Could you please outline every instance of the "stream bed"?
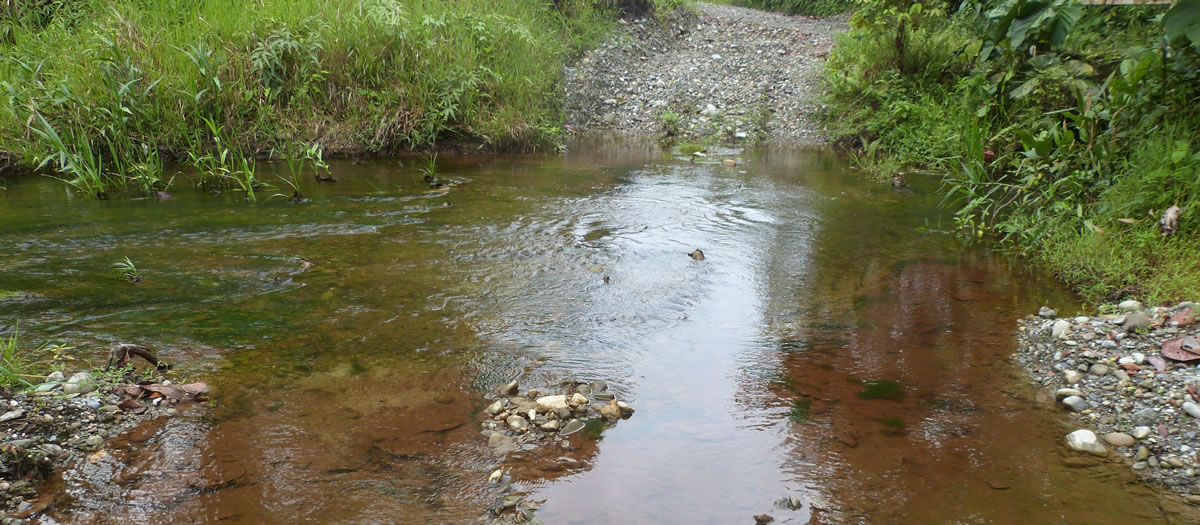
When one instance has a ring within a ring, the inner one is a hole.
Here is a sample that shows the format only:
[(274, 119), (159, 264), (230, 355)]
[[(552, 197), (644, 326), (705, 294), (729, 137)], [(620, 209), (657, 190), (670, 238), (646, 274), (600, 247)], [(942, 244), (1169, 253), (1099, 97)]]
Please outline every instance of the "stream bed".
[[(1070, 429), (1052, 406), (1038, 401), (1023, 370), (1010, 361), (1017, 319), (1049, 304), (1067, 315), (1081, 307), (1066, 291), (1010, 260), (955, 240), (932, 181), (915, 177), (909, 189), (862, 181), (838, 156), (821, 149), (747, 150), (731, 168), (717, 158), (671, 159), (650, 143), (593, 136), (558, 156), (466, 156), (438, 159), (438, 189), (423, 181), (418, 158), (331, 163), (335, 184), (306, 180), (304, 203), (194, 193), (184, 180), (171, 199), (69, 199), (62, 183), (45, 178), (10, 180), (0, 199), (0, 283), (0, 331), (19, 325), (25, 339), (69, 342), (78, 360), (101, 364), (112, 342), (143, 343), (174, 364), (178, 379), (208, 381), (213, 401), (149, 423), (107, 445), (107, 454), (65, 472), (50, 487), (54, 500), (34, 523), (464, 523), (478, 521), (498, 495), (487, 476), (501, 465), (547, 524), (751, 523), (764, 512), (780, 523), (1195, 523), (1195, 511), (1139, 482), (1120, 462), (1074, 461), (1061, 442)], [(514, 379), (528, 386), (600, 379), (637, 413), (570, 451), (549, 447), (496, 457), (479, 431), (485, 392)], [(111, 277), (110, 268), (125, 256), (136, 264), (144, 279), (135, 285)], [(263, 163), (258, 177), (270, 181), (286, 167)], [(800, 508), (776, 505), (791, 496)]]

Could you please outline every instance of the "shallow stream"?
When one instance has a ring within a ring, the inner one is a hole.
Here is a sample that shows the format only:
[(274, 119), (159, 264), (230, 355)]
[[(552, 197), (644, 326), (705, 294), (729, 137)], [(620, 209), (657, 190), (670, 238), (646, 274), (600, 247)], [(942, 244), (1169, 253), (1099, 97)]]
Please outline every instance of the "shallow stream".
[[(204, 379), (214, 386), (213, 402), (142, 427), (108, 446), (110, 454), (63, 474), (53, 503), (37, 523), (336, 523), (463, 523), (478, 519), (496, 495), (485, 480), (498, 463), (478, 431), (484, 391), (515, 378), (527, 386), (601, 378), (638, 412), (583, 448), (517, 452), (506, 461), (518, 489), (545, 503), (537, 516), (546, 523), (752, 523), (754, 514), (770, 513), (778, 523), (1185, 523), (1197, 515), (1137, 482), (1127, 467), (1105, 461), (1067, 461), (1065, 417), (1040, 401), (1021, 370), (1009, 361), (1016, 319), (1047, 303), (1068, 314), (1079, 308), (1072, 296), (1012, 261), (957, 241), (937, 204), (936, 181), (918, 179), (902, 190), (862, 181), (836, 156), (820, 149), (744, 151), (737, 167), (665, 157), (652, 145), (599, 137), (575, 144), (565, 156), (470, 156), (438, 159), (439, 189), (422, 181), (414, 159), (333, 163), (335, 183), (302, 187), (308, 203), (246, 202), (234, 195), (204, 195), (179, 187), (172, 199), (69, 199), (61, 183), (43, 178), (11, 180), (0, 194), (0, 291), (0, 328), (19, 324), (26, 339), (69, 341), (79, 359), (100, 363), (111, 342), (135, 342), (155, 348), (183, 379)], [(135, 285), (112, 278), (111, 264), (128, 255), (145, 279)], [(797, 510), (778, 509), (773, 503), (792, 495), (804, 504)], [(259, 176), (269, 181), (286, 167), (264, 164)], [(686, 255), (698, 247), (708, 256), (697, 262)]]

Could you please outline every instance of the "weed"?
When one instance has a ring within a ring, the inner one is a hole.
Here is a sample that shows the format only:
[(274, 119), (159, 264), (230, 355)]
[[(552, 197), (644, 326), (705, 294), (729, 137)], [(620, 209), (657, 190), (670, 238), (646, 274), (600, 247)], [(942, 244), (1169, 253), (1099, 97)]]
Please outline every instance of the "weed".
[(116, 278), (126, 280), (132, 283), (140, 282), (142, 279), (140, 272), (128, 256), (112, 265), (112, 275)]
[(812, 401), (810, 400), (796, 400), (792, 402), (788, 415), (791, 420), (797, 422), (802, 422), (807, 421), (810, 417), (810, 413)]

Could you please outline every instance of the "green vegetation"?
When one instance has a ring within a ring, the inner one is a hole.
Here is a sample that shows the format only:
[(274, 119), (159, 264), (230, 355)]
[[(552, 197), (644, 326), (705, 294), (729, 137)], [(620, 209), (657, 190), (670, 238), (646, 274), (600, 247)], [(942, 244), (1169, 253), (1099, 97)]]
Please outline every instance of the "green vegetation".
[(71, 348), (47, 343), (35, 348), (26, 347), (19, 330), (19, 326), (13, 326), (11, 332), (6, 336), (0, 336), (0, 388), (7, 389), (23, 389), (31, 387), (42, 378), (51, 367), (52, 362), (61, 359), (61, 353)]
[(125, 257), (120, 261), (114, 263), (112, 267), (112, 275), (116, 278), (130, 281), (132, 283), (140, 282), (142, 277), (139, 271), (129, 257)]
[(903, 397), (903, 391), (898, 382), (887, 380), (853, 381), (864, 387), (858, 393), (858, 397), (869, 400), (874, 399), (879, 399), (898, 400)]
[(184, 160), (200, 169), (199, 188), (240, 190), (249, 199), (270, 186), (254, 177), (254, 158), (261, 153), (290, 156), (292, 143), (321, 144), (321, 150), (352, 154), (426, 148), (445, 140), (481, 142), (495, 149), (525, 150), (556, 143), (560, 137), (561, 112), (557, 86), (564, 60), (604, 35), (613, 11), (653, 5), (648, 1), (532, 0), (353, 0), (347, 3), (310, 0), (266, 0), (236, 5), (216, 0), (191, 0), (186, 2), (14, 0), (0, 8), (0, 160), (16, 159), (19, 166), (49, 170), (80, 193), (103, 198), (115, 190), (160, 191), (172, 184), (163, 172), (163, 160)]
[[(921, 167), (944, 173), (945, 204), (953, 208), (958, 229), (969, 237), (991, 239), (1001, 248), (1025, 256), (1050, 269), (1090, 300), (1101, 302), (1136, 296), (1151, 304), (1200, 297), (1200, 238), (1200, 142), (1193, 137), (1200, 124), (1200, 0), (1181, 0), (1169, 11), (1163, 6), (1082, 6), (1075, 0), (995, 0), (947, 4), (939, 1), (860, 0), (851, 21), (852, 30), (840, 36), (825, 73), (830, 93), (827, 120), (836, 143), (852, 152), (856, 166), (885, 178), (905, 167)], [(1160, 233), (1159, 218), (1170, 205), (1182, 210), (1174, 235)]]
[(806, 422), (810, 417), (812, 400), (793, 400), (788, 415), (791, 420), (795, 422)]

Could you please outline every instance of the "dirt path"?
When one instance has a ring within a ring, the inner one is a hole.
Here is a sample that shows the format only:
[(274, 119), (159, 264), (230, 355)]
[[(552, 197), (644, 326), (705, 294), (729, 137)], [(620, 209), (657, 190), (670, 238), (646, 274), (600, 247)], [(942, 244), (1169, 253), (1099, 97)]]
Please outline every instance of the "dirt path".
[(821, 92), (820, 71), (832, 45), (832, 35), (844, 27), (845, 17), (824, 18), (783, 15), (730, 6), (696, 3), (696, 10), (679, 9), (660, 23), (652, 19), (624, 23), (622, 30), (567, 70), (566, 95), (567, 123), (576, 131), (610, 130), (628, 134), (661, 136), (667, 133), (685, 139), (708, 139), (724, 142), (757, 142), (795, 144), (818, 144), (826, 142), (814, 112), (819, 108)]

